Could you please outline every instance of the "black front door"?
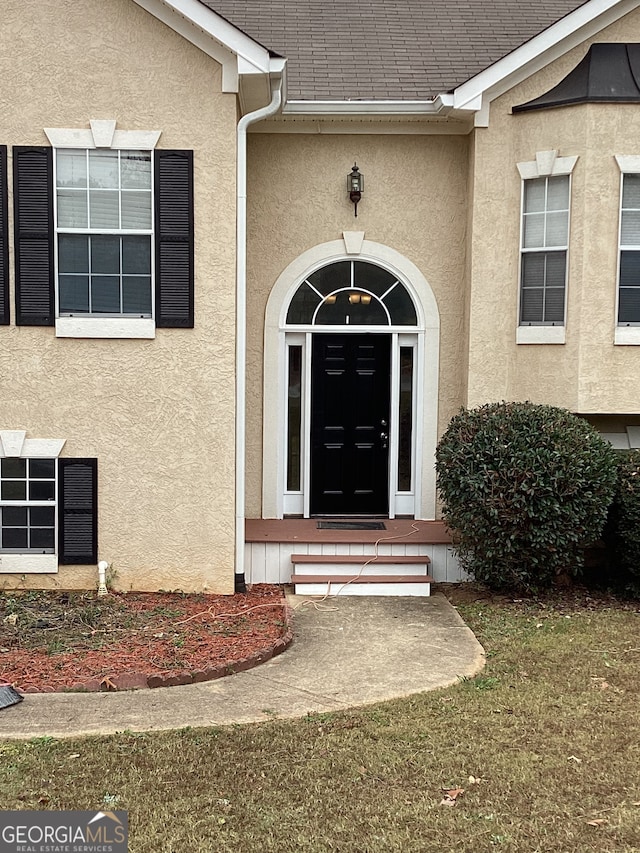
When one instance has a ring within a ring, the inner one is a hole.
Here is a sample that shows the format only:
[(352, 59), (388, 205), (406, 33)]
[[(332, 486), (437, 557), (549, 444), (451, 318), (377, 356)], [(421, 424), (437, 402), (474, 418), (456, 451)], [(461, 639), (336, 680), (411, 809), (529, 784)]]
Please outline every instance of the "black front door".
[(312, 357), (311, 431), (311, 515), (356, 515), (361, 514), (384, 515), (388, 514), (388, 467), (390, 380), (390, 336), (370, 334), (314, 334)]

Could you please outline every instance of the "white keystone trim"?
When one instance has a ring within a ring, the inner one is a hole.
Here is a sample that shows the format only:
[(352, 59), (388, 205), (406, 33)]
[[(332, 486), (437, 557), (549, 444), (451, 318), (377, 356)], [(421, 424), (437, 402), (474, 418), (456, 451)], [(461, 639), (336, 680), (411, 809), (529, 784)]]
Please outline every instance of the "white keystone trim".
[(343, 237), (345, 246), (345, 250), (348, 255), (357, 255), (361, 253), (365, 234), (365, 231), (343, 231)]
[(155, 321), (151, 318), (119, 317), (113, 318), (90, 317), (57, 317), (55, 323), (56, 337), (63, 338), (95, 338), (128, 339), (152, 339), (156, 337), (155, 328)]
[(127, 131), (115, 129), (116, 120), (100, 120), (90, 119), (90, 129), (82, 129), (44, 128), (44, 132), (54, 148), (67, 148), (89, 149), (100, 148), (146, 150), (151, 150), (155, 148), (162, 131)]
[(560, 176), (561, 175), (571, 174), (578, 160), (578, 156), (562, 157), (558, 157), (557, 150), (544, 151), (536, 152), (536, 159), (532, 161), (521, 162), (516, 164), (522, 180), (534, 179), (540, 177)]
[(26, 430), (0, 430), (0, 457), (43, 458), (57, 458), (67, 439), (26, 439)]

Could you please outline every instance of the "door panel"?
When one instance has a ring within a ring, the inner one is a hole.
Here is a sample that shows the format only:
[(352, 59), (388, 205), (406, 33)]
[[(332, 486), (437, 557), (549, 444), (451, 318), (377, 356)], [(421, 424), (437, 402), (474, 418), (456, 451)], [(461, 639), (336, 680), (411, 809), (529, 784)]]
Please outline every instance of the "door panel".
[(311, 434), (311, 514), (386, 514), (388, 510), (388, 446), (390, 395), (390, 336), (365, 334), (337, 335), (314, 334), (312, 353)]

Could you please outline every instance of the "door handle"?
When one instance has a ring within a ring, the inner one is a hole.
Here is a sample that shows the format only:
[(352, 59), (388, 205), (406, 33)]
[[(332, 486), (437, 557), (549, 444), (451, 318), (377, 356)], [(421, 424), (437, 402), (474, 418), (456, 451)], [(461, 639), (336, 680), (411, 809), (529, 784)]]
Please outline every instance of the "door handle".
[(388, 433), (384, 432), (380, 432), (380, 437), (382, 444), (382, 448), (385, 449), (388, 447)]

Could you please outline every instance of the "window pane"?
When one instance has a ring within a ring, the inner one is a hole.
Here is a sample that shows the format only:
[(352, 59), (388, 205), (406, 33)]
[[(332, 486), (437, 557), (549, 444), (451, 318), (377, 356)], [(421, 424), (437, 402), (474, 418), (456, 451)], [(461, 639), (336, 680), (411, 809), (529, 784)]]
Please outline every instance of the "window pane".
[(388, 271), (374, 264), (363, 262), (354, 262), (354, 286), (365, 289), (380, 297), (384, 295), (396, 283), (397, 278)]
[(640, 245), (640, 211), (623, 211), (621, 221), (621, 237), (620, 239), (621, 245)]
[(402, 284), (398, 283), (388, 295), (384, 299), (384, 304), (389, 312), (391, 317), (391, 323), (394, 325), (409, 325), (413, 326), (417, 325), (417, 316), (413, 302), (406, 289)]
[(86, 151), (82, 150), (58, 150), (56, 153), (56, 182), (58, 187), (71, 187), (82, 188), (87, 186), (87, 164)]
[(87, 199), (86, 192), (82, 190), (69, 190), (58, 190), (57, 195), (57, 218), (58, 226), (62, 228), (84, 228), (88, 227), (87, 209)]
[(287, 324), (310, 324), (312, 320), (313, 314), (320, 300), (317, 294), (305, 282), (300, 287), (293, 297), (290, 304), (287, 315)]
[(288, 376), (288, 422), (287, 445), (287, 490), (296, 491), (300, 489), (301, 473), (301, 410), (302, 364), (302, 346), (290, 346), (289, 351)]
[(623, 180), (623, 185), (622, 208), (633, 208), (640, 209), (640, 175), (633, 174), (625, 174)]
[(11, 457), (6, 457), (1, 460), (0, 473), (3, 478), (26, 478), (26, 459)]
[(412, 448), (412, 416), (413, 394), (413, 347), (400, 347), (400, 374), (399, 429), (398, 482), (398, 491), (411, 491)]
[(89, 186), (92, 188), (115, 189), (119, 188), (118, 150), (89, 150)]
[(116, 236), (91, 236), (91, 270), (92, 274), (103, 274), (118, 275), (120, 271), (120, 238)]
[(522, 284), (523, 288), (534, 287), (540, 287), (544, 285), (545, 269), (545, 253), (527, 253), (522, 256)]
[(521, 316), (520, 320), (522, 324), (533, 323), (541, 323), (543, 315), (543, 296), (544, 292), (542, 288), (531, 288), (525, 289), (523, 288), (521, 292)]
[(544, 320), (546, 323), (563, 324), (564, 320), (564, 305), (565, 293), (564, 288), (547, 287), (545, 291), (545, 301)]
[(135, 229), (142, 230), (151, 228), (151, 192), (130, 192), (122, 192), (122, 229)]
[(2, 535), (2, 544), (3, 548), (23, 549), (27, 549), (28, 545), (27, 528), (3, 528)]
[(39, 501), (48, 500), (53, 500), (55, 496), (55, 483), (51, 481), (31, 481), (29, 484), (29, 500)]
[(58, 268), (61, 273), (88, 273), (89, 268), (88, 251), (88, 245), (89, 239), (87, 236), (71, 235), (60, 235), (58, 241)]
[(122, 280), (123, 313), (128, 314), (151, 314), (151, 280), (149, 276), (124, 276)]
[(359, 303), (349, 305), (347, 312), (349, 316), (349, 323), (352, 325), (388, 325), (389, 321), (387, 314), (382, 305), (377, 299), (373, 298), (368, 303), (362, 299), (362, 295)]
[(545, 199), (546, 179), (540, 178), (538, 179), (526, 180), (524, 186), (524, 210), (526, 213), (537, 212), (543, 212), (545, 207)]
[(2, 523), (4, 527), (27, 526), (27, 507), (4, 507), (2, 510)]
[(90, 192), (89, 207), (90, 205), (90, 227), (96, 229), (100, 228), (109, 229), (118, 229), (120, 225), (119, 205), (120, 201), (120, 194), (116, 191), (103, 191), (95, 190)]
[(569, 204), (569, 176), (562, 176), (552, 177), (548, 179), (547, 194), (547, 210), (551, 211), (568, 210)]
[(55, 460), (51, 459), (40, 459), (34, 458), (29, 460), (29, 477), (31, 478), (46, 479), (44, 478), (54, 479), (55, 475)]
[(59, 300), (61, 313), (83, 313), (89, 311), (89, 276), (81, 276), (59, 275)]
[(326, 296), (336, 289), (351, 286), (351, 262), (347, 261), (343, 261), (328, 265), (314, 272), (308, 279), (311, 284), (322, 294)]
[(32, 528), (30, 531), (30, 547), (34, 549), (41, 549), (54, 548), (55, 542), (55, 534), (53, 529), (41, 528)]
[(121, 312), (120, 303), (120, 281), (119, 277), (113, 276), (92, 276), (91, 281), (91, 309), (92, 313), (113, 313), (118, 314)]
[[(47, 527), (53, 527), (55, 522), (55, 511), (54, 507), (31, 507), (29, 510), (30, 523), (32, 526)], [(24, 508), (24, 512), (26, 513), (26, 508)]]
[(640, 285), (640, 252), (621, 251), (620, 268), (620, 286), (636, 286)]
[(544, 246), (544, 237), (545, 217), (544, 213), (529, 214), (524, 217), (524, 229), (523, 244), (524, 248), (536, 248)]
[(619, 295), (619, 310), (618, 323), (636, 323), (640, 322), (640, 287), (621, 287)]
[(26, 500), (26, 481), (3, 481), (0, 490), (0, 499), (5, 500)]
[(142, 151), (121, 151), (121, 185), (123, 189), (151, 189), (151, 157), (150, 152)]
[(568, 241), (568, 214), (565, 212), (547, 213), (546, 222), (545, 246), (549, 247), (558, 246), (566, 246)]
[(151, 269), (151, 240), (149, 236), (122, 236), (122, 270), (123, 274), (134, 275), (150, 275)]
[(545, 279), (545, 283), (547, 287), (551, 286), (564, 288), (566, 269), (566, 252), (550, 252), (544, 254), (546, 264)]

